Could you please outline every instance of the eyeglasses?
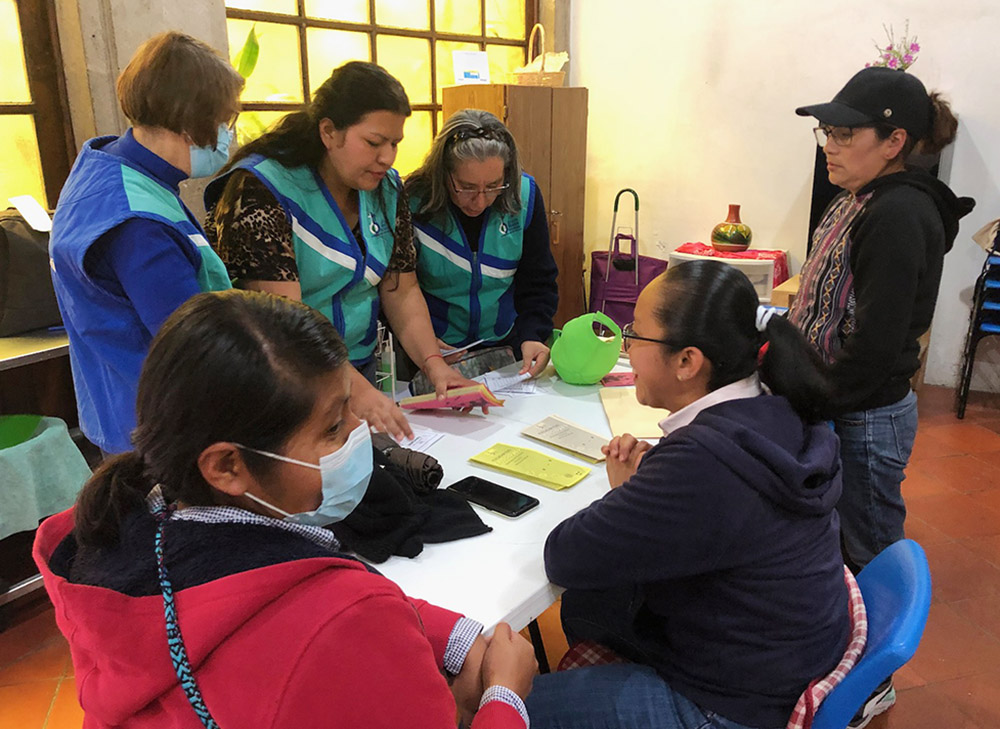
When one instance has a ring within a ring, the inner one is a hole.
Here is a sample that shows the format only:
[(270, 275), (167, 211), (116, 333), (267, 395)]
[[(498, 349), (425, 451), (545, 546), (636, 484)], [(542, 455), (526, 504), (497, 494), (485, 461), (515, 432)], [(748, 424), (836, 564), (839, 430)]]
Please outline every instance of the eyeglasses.
[(673, 347), (678, 347), (675, 343), (669, 340), (663, 339), (658, 339), (639, 336), (634, 333), (634, 321), (623, 327), (622, 334), (624, 346), (624, 350), (628, 352), (631, 346), (631, 340), (638, 340), (658, 343)]
[(488, 198), (495, 198), (510, 187), (509, 183), (497, 187), (481, 189), (471, 189), (459, 188), (456, 184), (454, 178), (451, 178), (452, 188), (456, 195), (461, 198), (467, 200), (471, 200), (475, 199), (481, 195), (485, 195)]
[(828, 125), (821, 125), (813, 129), (816, 140), (819, 147), (825, 147), (826, 143), (831, 139), (840, 147), (846, 147), (850, 145), (853, 139), (855, 132), (862, 129), (871, 128), (868, 124), (854, 127), (835, 127)]

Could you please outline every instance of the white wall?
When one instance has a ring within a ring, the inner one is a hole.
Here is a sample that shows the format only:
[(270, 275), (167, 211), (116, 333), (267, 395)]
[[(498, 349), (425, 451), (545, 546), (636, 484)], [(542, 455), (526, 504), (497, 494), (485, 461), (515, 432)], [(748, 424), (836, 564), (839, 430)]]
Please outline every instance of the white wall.
[[(1000, 32), (1000, 3), (995, 0), (893, 0), (876, 3), (864, 0), (819, 3), (796, 0), (699, 0), (575, 0), (572, 4), (570, 40), (572, 63), (570, 83), (590, 88), (586, 238), (589, 247), (607, 247), (614, 194), (622, 187), (634, 187), (641, 197), (641, 242), (644, 252), (662, 256), (685, 241), (707, 241), (712, 226), (724, 218), (729, 203), (741, 203), (743, 220), (754, 230), (754, 247), (787, 248), (793, 272), (804, 260), (815, 144), (811, 130), (815, 120), (794, 115), (796, 106), (829, 100), (850, 76), (875, 56), (873, 40), (884, 44), (882, 23), (892, 23), (899, 33), (907, 17), (923, 48), (912, 70), (929, 88), (945, 91), (962, 119), (949, 182), (957, 193), (976, 197), (978, 208), (964, 220), (953, 252), (948, 255), (932, 335), (926, 382), (953, 385), (967, 326), (970, 290), (985, 255), (969, 238), (985, 221), (1000, 216), (1000, 98), (997, 92), (1000, 58), (995, 42)], [(987, 355), (978, 369), (997, 379)], [(980, 375), (973, 386), (987, 384)]]

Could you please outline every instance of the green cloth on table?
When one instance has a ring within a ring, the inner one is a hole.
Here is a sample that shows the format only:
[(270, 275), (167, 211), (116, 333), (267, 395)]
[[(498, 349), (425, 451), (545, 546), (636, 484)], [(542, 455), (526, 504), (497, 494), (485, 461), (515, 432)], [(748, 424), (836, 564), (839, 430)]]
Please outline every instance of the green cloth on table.
[(35, 529), (41, 519), (64, 510), (73, 504), (81, 488), (91, 474), (85, 459), (70, 437), (65, 422), (58, 418), (44, 417), (33, 437), (20, 444), (0, 450), (0, 540), (18, 532)]

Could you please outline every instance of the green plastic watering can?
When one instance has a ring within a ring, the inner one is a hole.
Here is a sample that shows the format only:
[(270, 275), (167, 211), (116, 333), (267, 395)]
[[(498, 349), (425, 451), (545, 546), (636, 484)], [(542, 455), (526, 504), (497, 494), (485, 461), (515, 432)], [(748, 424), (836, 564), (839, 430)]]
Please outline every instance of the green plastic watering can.
[[(554, 330), (555, 340), (551, 349), (551, 360), (560, 378), (569, 384), (582, 385), (595, 384), (611, 371), (619, 357), (622, 341), (621, 329), (610, 317), (600, 312), (593, 312), (575, 318), (566, 323), (563, 328)], [(594, 330), (595, 321), (613, 332), (614, 336), (611, 340), (606, 341), (597, 336)]]

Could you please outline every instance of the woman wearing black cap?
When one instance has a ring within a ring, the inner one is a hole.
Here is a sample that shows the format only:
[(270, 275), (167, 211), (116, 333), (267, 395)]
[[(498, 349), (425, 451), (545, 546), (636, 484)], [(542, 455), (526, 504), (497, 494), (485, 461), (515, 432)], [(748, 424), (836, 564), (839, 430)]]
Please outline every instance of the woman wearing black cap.
[[(833, 386), (830, 411), (841, 445), (844, 474), (843, 494), (838, 505), (846, 562), (857, 571), (883, 549), (904, 537), (905, 508), (900, 488), (917, 428), (916, 398), (908, 382), (919, 367), (919, 337), (928, 330), (934, 310), (945, 253), (952, 247), (960, 220), (975, 204), (970, 198), (959, 198), (945, 185), (924, 171), (907, 168), (906, 160), (913, 151), (933, 155), (954, 140), (958, 121), (937, 92), (929, 94), (918, 78), (902, 71), (872, 66), (857, 73), (831, 102), (798, 108), (797, 114), (817, 118), (816, 137), (826, 156), (829, 180), (845, 190), (830, 203), (813, 236), (811, 252), (802, 270), (801, 288), (788, 316), (830, 363)], [(895, 699), (888, 681), (884, 694), (867, 718), (886, 709)]]

